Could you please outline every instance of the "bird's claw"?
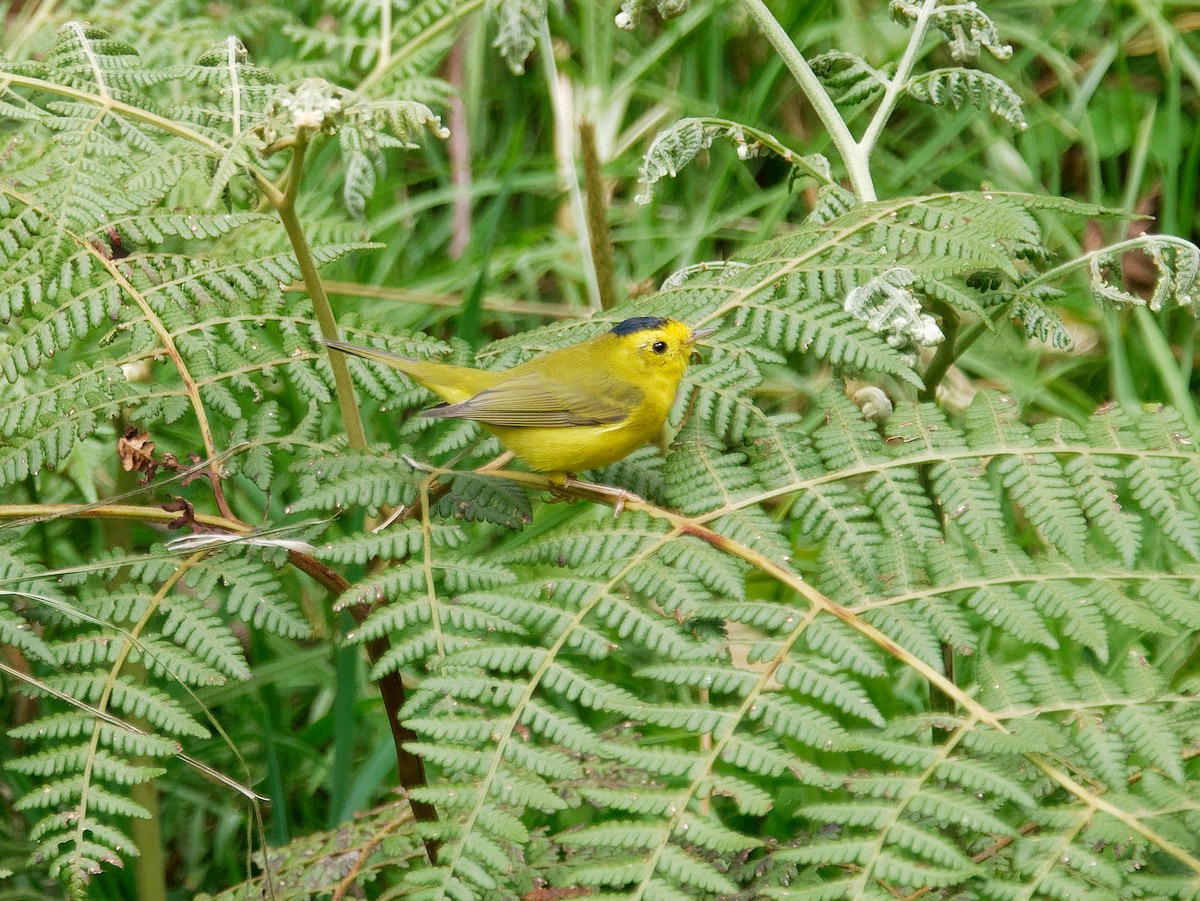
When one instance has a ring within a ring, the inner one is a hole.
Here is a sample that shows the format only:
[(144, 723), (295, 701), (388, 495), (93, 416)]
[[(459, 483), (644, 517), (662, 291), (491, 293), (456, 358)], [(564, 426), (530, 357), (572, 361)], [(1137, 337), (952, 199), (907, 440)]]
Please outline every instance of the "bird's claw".
[(572, 477), (567, 477), (563, 482), (562, 488), (573, 487), (612, 499), (613, 505), (613, 515), (616, 519), (623, 511), (627, 503), (632, 504), (647, 503), (643, 498), (625, 489), (618, 487), (580, 481)]

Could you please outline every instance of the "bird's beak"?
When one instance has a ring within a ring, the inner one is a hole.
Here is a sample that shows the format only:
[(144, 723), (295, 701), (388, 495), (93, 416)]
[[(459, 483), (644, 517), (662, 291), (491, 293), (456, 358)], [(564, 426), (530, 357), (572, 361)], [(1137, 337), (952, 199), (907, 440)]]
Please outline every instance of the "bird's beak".
[(689, 345), (694, 345), (704, 338), (705, 338), (715, 333), (717, 329), (714, 326), (705, 328), (693, 330), (688, 342)]

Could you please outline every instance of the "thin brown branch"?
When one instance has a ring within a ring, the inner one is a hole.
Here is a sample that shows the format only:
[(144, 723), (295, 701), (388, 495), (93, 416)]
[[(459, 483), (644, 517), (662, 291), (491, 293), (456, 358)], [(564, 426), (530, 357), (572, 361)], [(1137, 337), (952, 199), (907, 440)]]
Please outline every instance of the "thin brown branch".
[(588, 236), (591, 243), (592, 257), (602, 309), (609, 310), (616, 306), (618, 300), (615, 282), (613, 252), (611, 231), (608, 219), (607, 192), (602, 172), (594, 125), (589, 119), (582, 119), (579, 124), (580, 149), (583, 166)]

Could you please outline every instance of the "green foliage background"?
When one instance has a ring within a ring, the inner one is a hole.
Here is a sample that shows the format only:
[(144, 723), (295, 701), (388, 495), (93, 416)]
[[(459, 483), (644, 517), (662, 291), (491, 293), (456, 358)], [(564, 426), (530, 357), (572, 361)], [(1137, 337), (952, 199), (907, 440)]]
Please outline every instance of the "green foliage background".
[[(550, 5), (524, 0), (220, 5), (178, 2), (11, 5), (0, 54), (0, 711), (9, 739), (0, 746), (0, 899), (60, 897), (1192, 898), (1200, 891), (1200, 798), (1197, 639), (1200, 629), (1200, 424), (1195, 397), (1199, 65), (1185, 5), (1065, 3), (650, 3)], [(681, 390), (664, 448), (646, 448), (592, 478), (636, 494), (614, 518), (610, 498), (579, 488), (572, 504), (545, 504), (543, 476), (479, 472), (501, 449), (470, 425), (414, 417), (431, 397), (394, 372), (324, 352), (321, 336), (498, 368), (648, 313), (718, 328)]]

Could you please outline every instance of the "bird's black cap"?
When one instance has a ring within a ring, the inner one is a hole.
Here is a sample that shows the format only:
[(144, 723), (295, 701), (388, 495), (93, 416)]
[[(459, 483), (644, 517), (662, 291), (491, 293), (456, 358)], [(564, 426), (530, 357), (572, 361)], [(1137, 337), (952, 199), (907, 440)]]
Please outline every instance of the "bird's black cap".
[(665, 326), (668, 320), (663, 317), (645, 316), (630, 318), (622, 321), (611, 329), (612, 334), (622, 336), (633, 334), (642, 331), (661, 328)]

